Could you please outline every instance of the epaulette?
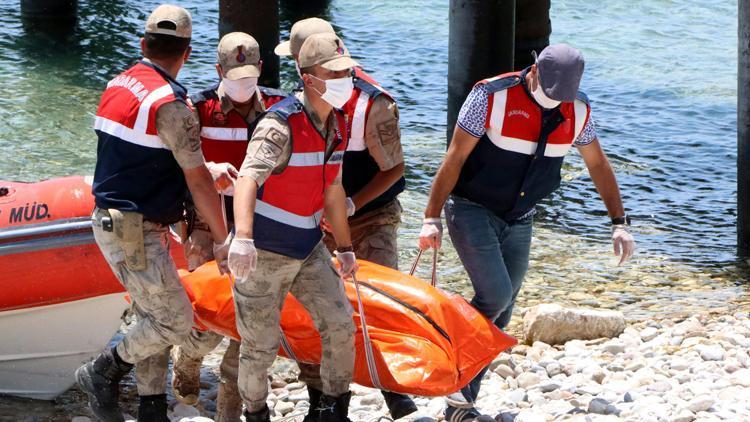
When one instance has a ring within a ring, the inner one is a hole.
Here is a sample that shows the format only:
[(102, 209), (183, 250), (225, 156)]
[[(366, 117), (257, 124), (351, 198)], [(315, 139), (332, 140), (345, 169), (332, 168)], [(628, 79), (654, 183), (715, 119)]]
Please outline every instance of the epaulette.
[(292, 96), (288, 96), (281, 101), (273, 105), (268, 109), (267, 113), (273, 113), (281, 117), (286, 120), (290, 116), (303, 110), (303, 105), (295, 96), (291, 95)]
[(354, 87), (358, 89), (367, 94), (371, 98), (375, 98), (379, 95), (384, 93), (383, 91), (374, 85), (368, 82), (363, 79), (354, 77)]
[(583, 92), (582, 91), (578, 91), (576, 97), (576, 99), (583, 101), (585, 104), (590, 105), (589, 99), (587, 95)]
[(261, 86), (259, 86), (259, 89), (263, 95), (271, 97), (288, 97), (289, 93), (286, 92), (279, 89)]
[(217, 83), (211, 87), (198, 92), (194, 94), (190, 95), (190, 99), (193, 105), (197, 104), (201, 102), (204, 102), (210, 99), (218, 99), (218, 96), (216, 92), (219, 84)]
[(508, 89), (521, 83), (521, 77), (518, 75), (512, 75), (500, 78), (486, 82), (479, 82), (482, 83), (487, 87), (488, 93), (494, 93), (503, 90)]

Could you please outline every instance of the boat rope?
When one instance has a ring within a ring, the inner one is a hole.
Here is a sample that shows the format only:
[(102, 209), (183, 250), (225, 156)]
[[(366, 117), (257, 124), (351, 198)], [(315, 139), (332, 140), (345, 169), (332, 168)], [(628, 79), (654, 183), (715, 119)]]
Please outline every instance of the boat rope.
[(382, 390), (384, 389), (380, 381), (375, 363), (374, 352), (367, 325), (364, 307), (360, 293), (360, 285), (354, 273), (352, 273), (352, 278), (355, 285), (355, 289), (358, 305), (358, 309), (360, 317), (364, 343), (365, 355), (369, 374), (372, 381), (373, 387)]
[[(437, 249), (433, 249), (432, 271), (431, 278), (431, 286), (436, 287), (437, 281), (437, 267), (438, 253)], [(423, 250), (419, 249), (417, 256), (411, 268), (409, 275), (413, 276), (415, 272), (423, 252)]]

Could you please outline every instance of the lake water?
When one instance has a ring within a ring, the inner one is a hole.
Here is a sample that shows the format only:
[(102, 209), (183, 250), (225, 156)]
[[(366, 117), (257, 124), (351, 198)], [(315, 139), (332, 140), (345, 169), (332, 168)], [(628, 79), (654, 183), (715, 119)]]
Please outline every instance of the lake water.
[[(622, 310), (630, 320), (706, 311), (721, 312), (750, 305), (747, 264), (736, 258), (736, 131), (737, 1), (609, 0), (555, 0), (552, 6), (553, 42), (566, 42), (581, 49), (587, 61), (582, 89), (589, 95), (602, 143), (616, 171), (627, 210), (633, 218), (638, 250), (633, 262), (618, 268), (612, 256), (608, 218), (579, 156), (574, 152), (566, 161), (563, 186), (542, 205), (536, 218), (531, 267), (519, 300), (519, 308), (548, 301)], [(80, 0), (79, 24), (71, 35), (51, 36), (24, 29), (16, 1), (0, 3), (0, 162), (0, 178), (32, 181), (57, 176), (93, 173), (96, 141), (91, 127), (99, 96), (107, 81), (139, 58), (138, 40), (147, 15), (160, 1)], [(363, 2), (352, 0), (334, 0), (324, 16), (333, 22), (355, 57), (400, 101), (408, 187), (402, 198), (405, 211), (400, 239), (402, 268), (408, 267), (416, 254), (416, 240), (431, 181), (444, 153), (447, 91), (448, 1), (431, 0)], [(215, 82), (215, 47), (218, 41), (218, 1), (182, 1), (194, 18), (193, 55), (178, 77), (193, 92)], [(440, 258), (440, 284), (452, 290), (468, 292), (467, 278), (448, 240)], [(282, 59), (282, 78), (286, 88), (292, 86), (293, 63)], [(287, 34), (295, 13), (282, 12), (283, 37)], [(425, 261), (421, 275), (427, 275), (429, 265)], [(520, 311), (511, 327), (517, 328)]]

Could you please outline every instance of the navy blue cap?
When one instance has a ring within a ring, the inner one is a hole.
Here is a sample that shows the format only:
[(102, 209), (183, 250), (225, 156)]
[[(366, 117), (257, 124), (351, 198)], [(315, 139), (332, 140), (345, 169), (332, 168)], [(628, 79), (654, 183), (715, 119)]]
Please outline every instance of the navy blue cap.
[(563, 102), (571, 102), (575, 100), (583, 73), (584, 69), (584, 59), (582, 53), (578, 50), (566, 44), (555, 44), (547, 47), (537, 56), (535, 52), (533, 53), (537, 68), (539, 79), (544, 93), (551, 99)]

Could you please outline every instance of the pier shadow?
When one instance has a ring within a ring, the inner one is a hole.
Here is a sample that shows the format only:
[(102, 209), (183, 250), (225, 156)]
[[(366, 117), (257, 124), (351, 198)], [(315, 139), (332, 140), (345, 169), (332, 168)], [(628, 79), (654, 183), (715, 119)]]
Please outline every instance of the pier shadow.
[(318, 17), (330, 21), (330, 0), (280, 0), (280, 20), (284, 29), (286, 23), (287, 31), (293, 23), (299, 20), (311, 17)]
[(35, 74), (42, 78), (55, 73), (65, 75), (73, 83), (83, 87), (100, 88), (113, 74), (133, 63), (139, 52), (138, 40), (142, 31), (143, 12), (131, 10), (124, 2), (99, 0), (80, 1), (78, 14), (78, 18), (74, 21), (37, 20), (19, 17), (22, 21), (21, 32), (10, 40), (9, 47), (18, 51), (23, 63), (35, 70), (29, 77)]
[[(289, 33), (293, 24), (300, 20), (315, 17), (330, 21), (338, 33), (339, 29), (331, 20), (330, 7), (330, 0), (280, 0), (279, 13), (280, 41), (289, 40)], [(280, 80), (281, 88), (287, 91), (291, 91), (297, 87), (298, 76), (296, 72), (292, 58), (284, 58), (282, 57), (280, 61)]]

